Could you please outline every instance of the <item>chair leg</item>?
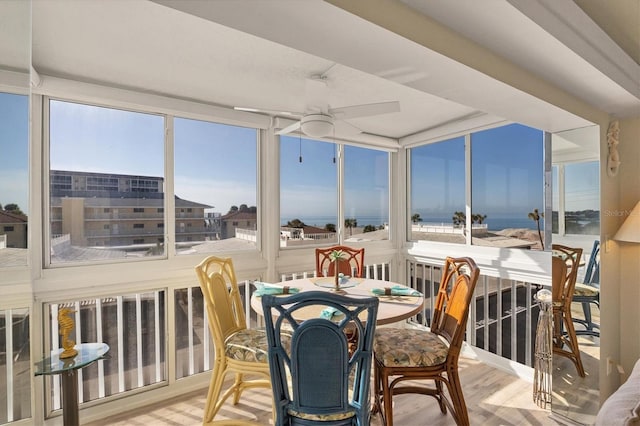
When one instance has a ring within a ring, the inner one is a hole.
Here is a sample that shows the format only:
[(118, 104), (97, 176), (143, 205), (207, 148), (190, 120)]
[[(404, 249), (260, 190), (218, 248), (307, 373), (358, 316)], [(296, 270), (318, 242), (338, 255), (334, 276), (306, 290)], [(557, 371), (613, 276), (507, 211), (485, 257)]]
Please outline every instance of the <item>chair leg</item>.
[[(576, 335), (586, 335), (598, 337), (600, 336), (599, 329), (599, 325), (593, 322), (592, 318), (592, 314), (590, 304), (593, 303), (599, 306), (596, 300), (591, 302), (581, 302), (585, 319), (583, 320), (574, 318), (573, 321), (584, 325), (585, 330), (576, 330)], [(598, 329), (598, 331), (595, 330)]]
[(569, 340), (569, 344), (571, 351), (571, 358), (576, 366), (578, 373), (581, 377), (585, 377), (585, 373), (583, 365), (581, 359), (580, 352), (575, 331), (572, 320), (570, 312), (565, 312), (563, 316), (564, 322), (566, 328), (566, 332)]
[(380, 407), (381, 416), (384, 422), (385, 426), (393, 426), (393, 414), (392, 409), (393, 405), (392, 400), (393, 391), (389, 386), (389, 377), (384, 368), (378, 368), (378, 373), (380, 384), (381, 389), (382, 387), (382, 401), (384, 408)]
[(204, 418), (203, 422), (207, 423), (212, 421), (219, 410), (221, 406), (220, 398), (222, 387), (226, 373), (226, 363), (216, 361), (213, 370), (204, 411)]
[(469, 422), (468, 413), (462, 390), (462, 388), (457, 369), (457, 367), (453, 368), (450, 368), (447, 373), (448, 379), (448, 388), (454, 410), (452, 414), (458, 426), (469, 426)]

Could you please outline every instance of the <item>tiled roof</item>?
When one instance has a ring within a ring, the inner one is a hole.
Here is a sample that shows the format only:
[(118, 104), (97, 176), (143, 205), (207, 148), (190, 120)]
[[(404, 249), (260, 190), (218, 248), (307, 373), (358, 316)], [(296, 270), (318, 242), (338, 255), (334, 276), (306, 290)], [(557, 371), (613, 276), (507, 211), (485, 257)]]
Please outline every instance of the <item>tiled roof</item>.
[(5, 211), (0, 211), (0, 223), (25, 223), (29, 222), (27, 216), (21, 214), (17, 214)]
[(255, 213), (240, 211), (234, 211), (236, 212), (231, 212), (226, 214), (221, 217), (222, 220), (256, 220), (257, 218), (257, 214)]

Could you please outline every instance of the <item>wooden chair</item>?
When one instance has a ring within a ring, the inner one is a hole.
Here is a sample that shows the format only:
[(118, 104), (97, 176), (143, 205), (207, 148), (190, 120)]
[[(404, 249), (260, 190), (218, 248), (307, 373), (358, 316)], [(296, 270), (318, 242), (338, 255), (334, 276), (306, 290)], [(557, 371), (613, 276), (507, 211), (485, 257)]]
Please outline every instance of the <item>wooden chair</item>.
[[(352, 425), (369, 426), (370, 406), (370, 381), (372, 350), (377, 312), (379, 301), (377, 297), (355, 298), (322, 291), (309, 291), (285, 297), (266, 295), (261, 297), (269, 346), (269, 360), (275, 408), (275, 425), (320, 425), (333, 426)], [(304, 310), (312, 305), (325, 307), (320, 313), (328, 312), (328, 318), (322, 316), (305, 320), (296, 319), (298, 310)], [(356, 329), (358, 338), (350, 352), (346, 329), (347, 325)], [(293, 330), (290, 343), (281, 338), (284, 332), (288, 334)]]
[(595, 240), (591, 252), (587, 265), (584, 278), (582, 283), (578, 282), (574, 290), (573, 302), (581, 303), (584, 315), (584, 319), (574, 317), (573, 321), (584, 326), (584, 329), (576, 329), (576, 335), (586, 335), (600, 337), (599, 324), (593, 322), (591, 308), (591, 303), (599, 308), (599, 298), (600, 294), (599, 277), (599, 255), (600, 247), (599, 240)]
[(346, 246), (337, 245), (329, 248), (315, 250), (316, 258), (316, 273), (318, 277), (324, 277), (324, 271), (327, 270), (327, 276), (335, 276), (334, 263), (330, 258), (330, 254), (336, 250), (340, 250), (344, 253), (342, 260), (338, 262), (338, 273), (342, 273), (346, 275), (363, 278), (364, 256), (365, 248), (356, 249)]
[[(382, 328), (377, 331), (374, 347), (374, 380), (375, 410), (380, 412), (386, 426), (393, 426), (393, 395), (412, 393), (428, 395), (436, 398), (442, 413), (446, 413), (448, 407), (457, 425), (469, 425), (469, 420), (458, 372), (458, 360), (464, 338), (469, 309), (479, 274), (479, 270), (472, 258), (447, 258), (443, 270), (442, 277), (436, 301), (430, 330)], [(434, 380), (434, 387), (422, 386), (418, 384), (399, 384), (410, 380)], [(450, 400), (443, 391), (443, 384), (446, 386)]]
[(581, 377), (585, 377), (585, 372), (581, 359), (580, 352), (571, 314), (571, 307), (580, 259), (582, 252), (582, 248), (574, 248), (556, 244), (551, 246), (553, 251), (552, 262), (552, 293), (553, 315), (553, 353), (570, 359), (575, 365), (578, 373)]
[[(247, 329), (244, 310), (231, 258), (220, 258), (212, 256), (205, 258), (195, 269), (201, 286), (209, 324), (215, 347), (215, 360), (203, 418), (203, 424), (256, 424), (237, 420), (222, 420), (214, 421), (214, 418), (228, 398), (233, 395), (233, 405), (238, 404), (243, 390), (256, 387), (270, 388), (266, 335), (265, 330)], [(235, 375), (235, 380), (229, 389), (222, 393), (222, 386), (228, 373)], [(257, 374), (259, 378), (245, 379), (244, 374)]]

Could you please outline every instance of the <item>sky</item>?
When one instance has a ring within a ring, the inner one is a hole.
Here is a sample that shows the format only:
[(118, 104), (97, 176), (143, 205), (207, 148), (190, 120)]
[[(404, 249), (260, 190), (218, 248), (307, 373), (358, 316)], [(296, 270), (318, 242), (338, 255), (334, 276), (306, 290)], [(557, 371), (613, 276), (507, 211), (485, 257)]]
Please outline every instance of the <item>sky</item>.
[(19, 95), (0, 93), (0, 203), (3, 207), (7, 204), (16, 203), (28, 215), (28, 185), (29, 179), (28, 172), (28, 97), (24, 95)]
[[(152, 176), (164, 176), (164, 119), (160, 116), (51, 100), (50, 169)], [(257, 160), (256, 151), (257, 131), (253, 129), (179, 118), (175, 118), (175, 194), (181, 198), (213, 206), (213, 211), (225, 214), (232, 205), (256, 205)], [(473, 213), (521, 217), (536, 208), (543, 210), (542, 132), (518, 124), (474, 133), (472, 141)], [(281, 141), (281, 215), (284, 220), (308, 217), (337, 217), (337, 189), (336, 148), (334, 144), (285, 135)], [(412, 211), (424, 215), (451, 217), (453, 211), (464, 210), (464, 137), (411, 149), (412, 176), (411, 181)], [(17, 203), (24, 211), (28, 211), (27, 184), (28, 103), (25, 96), (0, 94), (0, 204)], [(389, 158), (387, 152), (345, 145), (345, 218), (371, 216), (387, 219), (389, 198)], [(567, 194), (578, 194), (572, 198), (576, 209), (597, 208), (598, 192), (593, 190), (594, 168), (585, 165), (584, 170), (576, 167), (574, 177), (567, 177)]]

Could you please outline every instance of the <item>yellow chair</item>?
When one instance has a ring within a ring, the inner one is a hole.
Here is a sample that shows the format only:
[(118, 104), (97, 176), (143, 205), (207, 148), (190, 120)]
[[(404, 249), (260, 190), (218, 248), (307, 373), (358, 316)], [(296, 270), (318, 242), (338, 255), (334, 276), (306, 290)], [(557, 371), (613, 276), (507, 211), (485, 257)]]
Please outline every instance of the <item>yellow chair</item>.
[[(267, 350), (266, 332), (262, 329), (247, 329), (244, 310), (233, 265), (231, 258), (220, 258), (211, 256), (204, 259), (195, 269), (201, 286), (209, 324), (215, 347), (215, 361), (204, 411), (203, 424), (255, 424), (254, 422), (238, 420), (222, 420), (214, 421), (214, 418), (228, 398), (233, 394), (233, 405), (237, 404), (243, 391), (250, 388), (271, 388)], [(222, 387), (227, 374), (235, 374), (235, 379), (231, 387), (222, 394)], [(244, 379), (245, 374), (263, 376), (249, 380)]]

